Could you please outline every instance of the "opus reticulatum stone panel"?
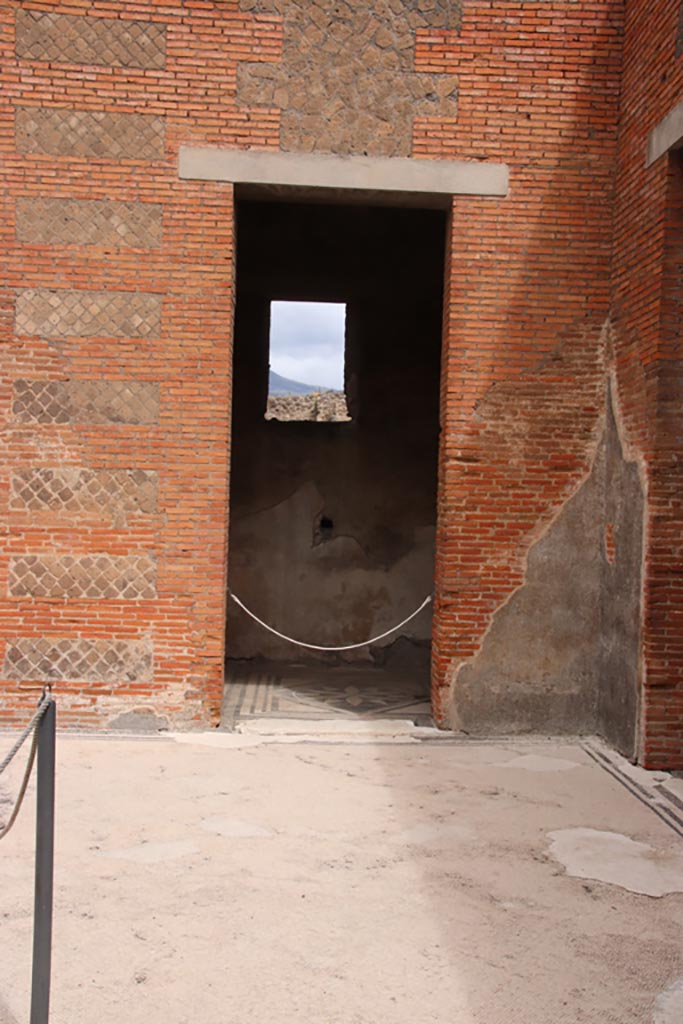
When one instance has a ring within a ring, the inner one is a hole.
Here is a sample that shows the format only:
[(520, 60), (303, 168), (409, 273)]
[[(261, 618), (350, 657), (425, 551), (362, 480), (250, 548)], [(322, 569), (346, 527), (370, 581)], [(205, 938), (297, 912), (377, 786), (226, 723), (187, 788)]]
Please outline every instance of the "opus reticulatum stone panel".
[(141, 470), (98, 470), (76, 467), (58, 467), (22, 470), (11, 475), (9, 505), (10, 511), (23, 511), (95, 514), (115, 516), (125, 513), (153, 513), (157, 506), (157, 472)]
[(138, 113), (112, 113), (95, 110), (75, 110), (55, 108), (18, 107), (15, 114), (16, 149), (19, 153), (47, 155), (58, 157), (77, 157), (94, 159), (144, 161), (162, 159), (164, 152), (165, 127), (163, 118)]
[(154, 598), (156, 594), (156, 565), (148, 555), (115, 556), (106, 554), (95, 554), (84, 556), (62, 555), (34, 555), (11, 558), (9, 572), (9, 593), (14, 597), (59, 598), (74, 600), (133, 600)]
[(18, 199), (16, 206), (16, 238), (22, 242), (49, 245), (88, 245), (155, 248), (160, 245), (162, 236), (162, 205), (157, 203), (128, 202), (101, 200), (83, 200), (60, 198)]
[(16, 305), (16, 332), (18, 336), (37, 335), (48, 337), (137, 337), (144, 338), (156, 335), (160, 332), (162, 301), (160, 296), (135, 292), (86, 291), (63, 289), (25, 289), (18, 294)]
[(96, 424), (136, 424), (143, 425), (156, 423), (159, 417), (160, 389), (158, 384), (144, 381), (125, 380), (121, 381), (86, 380), (55, 381), (51, 380), (15, 380), (13, 387), (12, 417), (19, 422), (49, 424), (83, 423)]
[(115, 683), (124, 682), (150, 682), (153, 678), (153, 652), (150, 640), (138, 641), (87, 640), (80, 638), (31, 638), (12, 639), (7, 646), (2, 670), (7, 679), (28, 679), (42, 682), (69, 681), (102, 682)]
[(163, 68), (165, 61), (165, 40), (166, 30), (163, 24), (112, 18), (95, 18), (26, 10), (17, 13), (16, 32), (16, 53), (21, 59), (60, 61), (83, 64), (97, 64), (137, 68)]

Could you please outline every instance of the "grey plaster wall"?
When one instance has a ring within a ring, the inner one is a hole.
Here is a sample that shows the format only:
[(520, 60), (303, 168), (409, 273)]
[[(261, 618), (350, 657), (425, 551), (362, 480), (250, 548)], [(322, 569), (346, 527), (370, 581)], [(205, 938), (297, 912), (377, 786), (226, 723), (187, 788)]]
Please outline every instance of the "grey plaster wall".
[(602, 568), (603, 519), (602, 514), (604, 459), (600, 457), (591, 476), (566, 505), (552, 526), (529, 552), (525, 582), (494, 617), (479, 654), (458, 672), (453, 699), (456, 725), (472, 734), (500, 733), (593, 731), (596, 715), (596, 657), (600, 640), (600, 604)]
[(643, 497), (637, 466), (624, 458), (608, 396), (604, 434), (590, 476), (566, 504), (540, 540), (529, 551), (525, 582), (495, 615), (478, 656), (460, 668), (453, 686), (453, 725), (472, 734), (543, 732), (564, 733), (601, 733), (628, 757), (634, 754), (639, 667), (638, 662), (643, 516)]
[(608, 399), (607, 423), (604, 444), (605, 478), (604, 522), (606, 543), (602, 573), (600, 646), (597, 663), (597, 727), (599, 732), (622, 753), (631, 757), (635, 752), (639, 683), (639, 657), (644, 515), (644, 496), (637, 465), (624, 459), (611, 404)]
[[(229, 587), (260, 616), (288, 634), (323, 646), (356, 642), (385, 630), (413, 610), (432, 589), (437, 467), (439, 375), (445, 218), (441, 212), (247, 203), (238, 206), (237, 309), (236, 316)], [(351, 422), (341, 423), (266, 421), (269, 309), (270, 299), (329, 299), (347, 302), (347, 393)], [(227, 657), (316, 658), (266, 634), (231, 603), (227, 631)], [(428, 671), (429, 610), (403, 632), (421, 646), (423, 666)], [(380, 659), (382, 651), (363, 649), (343, 655), (345, 660)], [(322, 516), (334, 523), (332, 529), (320, 529)]]

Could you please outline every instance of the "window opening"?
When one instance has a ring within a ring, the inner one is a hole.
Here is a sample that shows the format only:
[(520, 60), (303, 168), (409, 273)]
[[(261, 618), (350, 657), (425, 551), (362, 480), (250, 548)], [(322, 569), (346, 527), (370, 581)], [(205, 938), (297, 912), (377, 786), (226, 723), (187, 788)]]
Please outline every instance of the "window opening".
[(340, 422), (349, 420), (344, 385), (346, 303), (272, 300), (270, 304), (269, 365), (268, 399), (265, 418), (286, 421)]

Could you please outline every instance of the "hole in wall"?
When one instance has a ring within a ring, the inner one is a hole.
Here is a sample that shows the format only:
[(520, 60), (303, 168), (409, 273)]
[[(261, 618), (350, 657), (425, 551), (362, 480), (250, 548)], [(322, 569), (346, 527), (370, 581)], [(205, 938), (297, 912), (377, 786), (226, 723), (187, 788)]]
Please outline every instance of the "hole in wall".
[(334, 535), (334, 521), (327, 515), (323, 514), (318, 519), (314, 528), (313, 541), (314, 546), (325, 543), (333, 539)]

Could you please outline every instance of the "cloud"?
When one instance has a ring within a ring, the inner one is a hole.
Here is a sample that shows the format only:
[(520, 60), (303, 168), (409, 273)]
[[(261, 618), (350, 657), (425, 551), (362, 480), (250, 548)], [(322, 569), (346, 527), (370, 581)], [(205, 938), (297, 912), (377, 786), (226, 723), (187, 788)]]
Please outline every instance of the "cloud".
[(345, 305), (341, 303), (272, 301), (271, 306), (270, 367), (278, 374), (292, 380), (338, 390), (344, 390), (344, 357)]

